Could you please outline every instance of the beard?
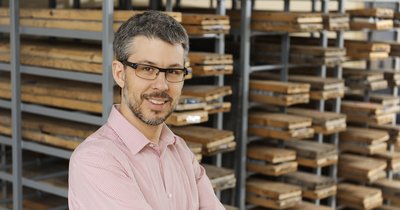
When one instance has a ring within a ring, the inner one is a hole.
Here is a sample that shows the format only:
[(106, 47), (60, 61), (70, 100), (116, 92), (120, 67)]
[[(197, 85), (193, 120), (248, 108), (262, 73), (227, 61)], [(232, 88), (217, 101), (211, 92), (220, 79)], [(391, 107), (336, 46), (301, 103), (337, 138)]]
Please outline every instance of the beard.
[(166, 114), (163, 116), (156, 117), (162, 112), (158, 111), (150, 110), (150, 112), (153, 112), (156, 116), (153, 118), (146, 118), (140, 106), (142, 104), (141, 101), (145, 100), (152, 97), (163, 98), (168, 102), (165, 103), (172, 103), (173, 101), (172, 97), (170, 97), (167, 93), (163, 92), (155, 92), (148, 94), (143, 94), (141, 95), (139, 100), (135, 99), (133, 95), (131, 99), (128, 94), (131, 91), (128, 91), (128, 86), (130, 85), (128, 85), (123, 88), (123, 94), (122, 94), (127, 105), (133, 114), (144, 123), (148, 125), (155, 126), (157, 126), (163, 123), (172, 113), (174, 108), (173, 107), (175, 106), (171, 106), (170, 110), (167, 110)]

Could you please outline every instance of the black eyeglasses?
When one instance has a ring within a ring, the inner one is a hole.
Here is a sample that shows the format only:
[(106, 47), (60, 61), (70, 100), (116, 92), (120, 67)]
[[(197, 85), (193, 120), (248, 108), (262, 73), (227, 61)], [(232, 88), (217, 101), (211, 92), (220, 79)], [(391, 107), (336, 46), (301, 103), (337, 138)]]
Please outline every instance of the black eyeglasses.
[(121, 63), (134, 69), (135, 69), (135, 72), (136, 76), (140, 77), (140, 78), (148, 80), (152, 80), (156, 79), (160, 72), (164, 72), (165, 73), (165, 77), (167, 81), (174, 83), (182, 82), (187, 74), (188, 74), (188, 70), (184, 67), (185, 68), (162, 68), (150, 65), (144, 64), (134, 63), (124, 60), (126, 61), (120, 61)]

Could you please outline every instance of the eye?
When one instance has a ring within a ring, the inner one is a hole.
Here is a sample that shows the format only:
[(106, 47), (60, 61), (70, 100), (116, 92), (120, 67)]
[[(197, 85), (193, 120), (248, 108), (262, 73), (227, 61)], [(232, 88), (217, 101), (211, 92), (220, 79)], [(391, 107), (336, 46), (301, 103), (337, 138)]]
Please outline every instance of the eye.
[(143, 66), (142, 69), (144, 71), (150, 72), (154, 71), (154, 68), (149, 66)]
[(167, 70), (168, 75), (169, 74), (176, 75), (180, 75), (184, 72), (181, 70), (174, 69), (171, 69)]

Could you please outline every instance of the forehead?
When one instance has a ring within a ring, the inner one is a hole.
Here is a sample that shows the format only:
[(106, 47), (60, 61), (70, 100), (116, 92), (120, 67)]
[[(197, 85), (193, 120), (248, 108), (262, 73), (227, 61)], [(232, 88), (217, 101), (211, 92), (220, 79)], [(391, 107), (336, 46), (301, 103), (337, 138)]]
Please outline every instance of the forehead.
[(150, 38), (143, 36), (135, 36), (132, 40), (130, 45), (128, 49), (129, 59), (136, 62), (143, 61), (149, 61), (161, 65), (169, 65), (172, 63), (182, 63), (184, 59), (184, 50), (181, 44), (171, 44), (162, 40), (158, 38)]

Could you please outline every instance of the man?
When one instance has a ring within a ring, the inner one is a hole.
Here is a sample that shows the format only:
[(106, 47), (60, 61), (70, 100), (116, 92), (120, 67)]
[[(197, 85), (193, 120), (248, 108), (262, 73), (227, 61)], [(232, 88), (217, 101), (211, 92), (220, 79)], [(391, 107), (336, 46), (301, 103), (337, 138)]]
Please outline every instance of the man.
[(74, 152), (70, 160), (69, 177), (69, 206), (71, 210), (78, 209), (98, 210), (102, 209), (113, 210), (146, 210), (150, 209), (159, 210), (187, 210), (202, 209), (213, 210), (224, 209), (214, 194), (212, 187), (203, 167), (199, 165), (194, 156), (180, 137), (174, 135), (164, 122), (171, 113), (176, 105), (182, 89), (184, 77), (188, 73), (184, 66), (184, 60), (188, 52), (188, 37), (183, 27), (172, 18), (160, 12), (150, 11), (133, 17), (123, 24), (115, 34), (114, 45), (115, 59), (112, 64), (112, 71), (114, 79), (122, 90), (121, 104), (113, 106), (107, 123), (83, 142)]

